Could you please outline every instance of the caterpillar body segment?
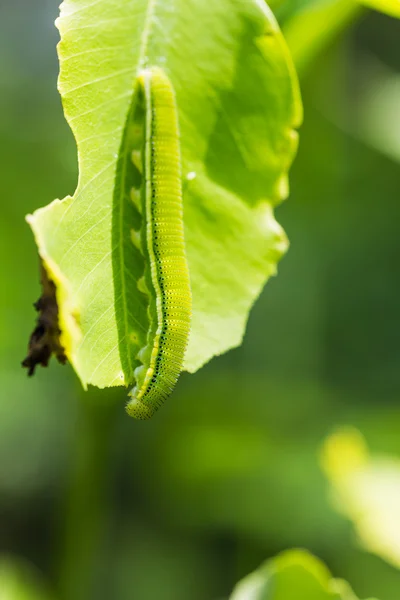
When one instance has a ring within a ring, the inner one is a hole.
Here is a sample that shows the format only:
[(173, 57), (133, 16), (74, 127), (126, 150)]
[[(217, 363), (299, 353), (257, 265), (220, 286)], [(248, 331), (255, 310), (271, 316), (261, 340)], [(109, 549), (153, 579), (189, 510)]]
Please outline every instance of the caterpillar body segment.
[(139, 160), (142, 174), (141, 202), (142, 224), (141, 237), (145, 259), (144, 290), (149, 289), (149, 307), (150, 327), (147, 338), (147, 345), (137, 355), (142, 365), (135, 370), (136, 385), (130, 393), (130, 399), (127, 405), (127, 412), (136, 419), (150, 418), (172, 391), (182, 370), (190, 330), (191, 314), (191, 294), (189, 273), (185, 250), (183, 218), (180, 146), (177, 111), (174, 90), (167, 76), (160, 68), (153, 67), (140, 72), (137, 83), (138, 101), (143, 103), (143, 117), (142, 154), (140, 160), (136, 151), (132, 153), (135, 166)]

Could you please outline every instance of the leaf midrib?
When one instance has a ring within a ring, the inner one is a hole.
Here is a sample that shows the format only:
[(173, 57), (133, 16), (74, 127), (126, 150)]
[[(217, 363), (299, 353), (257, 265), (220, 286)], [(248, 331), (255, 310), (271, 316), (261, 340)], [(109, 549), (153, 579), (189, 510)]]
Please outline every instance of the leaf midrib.
[[(118, 234), (119, 240), (120, 272), (121, 277), (122, 297), (123, 314), (125, 335), (125, 340), (129, 369), (129, 379), (128, 384), (132, 383), (133, 377), (133, 367), (131, 354), (129, 345), (128, 304), (125, 268), (126, 261), (125, 256), (123, 233), (124, 215), (124, 206), (126, 199), (126, 186), (124, 185), (126, 178), (128, 161), (130, 160), (129, 155), (128, 142), (125, 142), (123, 152), (122, 171), (120, 177), (120, 194), (119, 201), (120, 207), (119, 230)], [(139, 56), (135, 71), (135, 77), (140, 68), (144, 65), (146, 58), (146, 53), (151, 32), (151, 24), (154, 18), (157, 0), (148, 0), (144, 24), (143, 33), (141, 39)], [(133, 92), (125, 124), (130, 119), (133, 99)]]

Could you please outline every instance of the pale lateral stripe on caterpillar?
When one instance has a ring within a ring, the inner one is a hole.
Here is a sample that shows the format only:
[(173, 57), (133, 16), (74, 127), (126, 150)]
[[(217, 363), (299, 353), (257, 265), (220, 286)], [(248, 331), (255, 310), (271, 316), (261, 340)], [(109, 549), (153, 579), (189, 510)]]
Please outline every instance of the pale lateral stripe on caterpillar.
[[(158, 66), (141, 71), (137, 80), (136, 91), (142, 110), (141, 154), (133, 151), (133, 161), (142, 172), (142, 187), (140, 197), (136, 190), (132, 194), (133, 202), (141, 202), (139, 209), (143, 219), (141, 243), (145, 259), (144, 281), (139, 284), (140, 289), (151, 289), (149, 310), (150, 326), (146, 346), (139, 353), (138, 357), (143, 365), (135, 370), (136, 385), (130, 393), (131, 398), (127, 405), (127, 413), (139, 419), (149, 418), (172, 391), (181, 372), (189, 335), (191, 318), (191, 294), (189, 274), (184, 242), (180, 145), (177, 110), (174, 90), (166, 74)], [(133, 241), (138, 240), (134, 231)]]

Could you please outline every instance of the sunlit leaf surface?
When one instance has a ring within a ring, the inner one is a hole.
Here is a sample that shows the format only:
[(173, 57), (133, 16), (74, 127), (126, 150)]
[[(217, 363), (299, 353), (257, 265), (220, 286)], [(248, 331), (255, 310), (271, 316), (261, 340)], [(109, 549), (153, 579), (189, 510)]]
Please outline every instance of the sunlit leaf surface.
[(400, 18), (400, 0), (359, 0), (364, 4), (369, 7), (380, 11), (388, 14), (388, 15)]
[(59, 86), (66, 116), (77, 141), (79, 157), (79, 182), (74, 197), (56, 201), (28, 218), (50, 277), (56, 282), (63, 346), (82, 383), (101, 387), (131, 384), (141, 342), (148, 328), (147, 306), (136, 284), (143, 271), (129, 232), (135, 224), (129, 192), (131, 185), (128, 166), (130, 150), (123, 136), (132, 99), (134, 78), (143, 65), (159, 65), (167, 72), (176, 91), (181, 132), (184, 184), (184, 224), (193, 298), (193, 321), (185, 368), (193, 372), (213, 356), (241, 343), (249, 310), (269, 276), (275, 274), (277, 262), (287, 247), (287, 238), (273, 216), (273, 207), (288, 194), (287, 174), (297, 145), (296, 129), (301, 119), (299, 91), (287, 49), (273, 16), (262, 0), (205, 2), (196, 0), (172, 0), (166, 3), (149, 0), (67, 0), (61, 5), (59, 54), (61, 66)]
[(323, 563), (307, 552), (302, 550), (290, 550), (269, 561), (238, 584), (229, 600), (358, 600), (346, 582), (333, 578)]
[(0, 557), (0, 600), (51, 600), (49, 593), (35, 570), (28, 564), (21, 560), (5, 557)]

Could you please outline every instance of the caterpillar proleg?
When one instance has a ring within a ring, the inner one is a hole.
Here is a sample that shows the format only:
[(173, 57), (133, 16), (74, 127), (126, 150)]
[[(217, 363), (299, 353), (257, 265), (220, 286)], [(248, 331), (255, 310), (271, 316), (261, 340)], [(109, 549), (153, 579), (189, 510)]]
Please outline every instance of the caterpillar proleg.
[(135, 370), (136, 386), (131, 390), (127, 410), (128, 414), (139, 419), (148, 419), (171, 393), (181, 372), (189, 335), (191, 318), (191, 292), (188, 266), (185, 252), (182, 195), (182, 182), (178, 117), (174, 90), (170, 81), (162, 69), (153, 66), (139, 73), (136, 84), (137, 106), (134, 126), (136, 145), (132, 152), (132, 160), (141, 175), (140, 194), (132, 192), (133, 201), (139, 203), (138, 208), (142, 218), (142, 227), (140, 233), (140, 243), (136, 232), (132, 234), (133, 243), (141, 248), (145, 261), (144, 281), (137, 283), (144, 294), (148, 289), (150, 326), (147, 338), (147, 344), (137, 355), (142, 365)]

